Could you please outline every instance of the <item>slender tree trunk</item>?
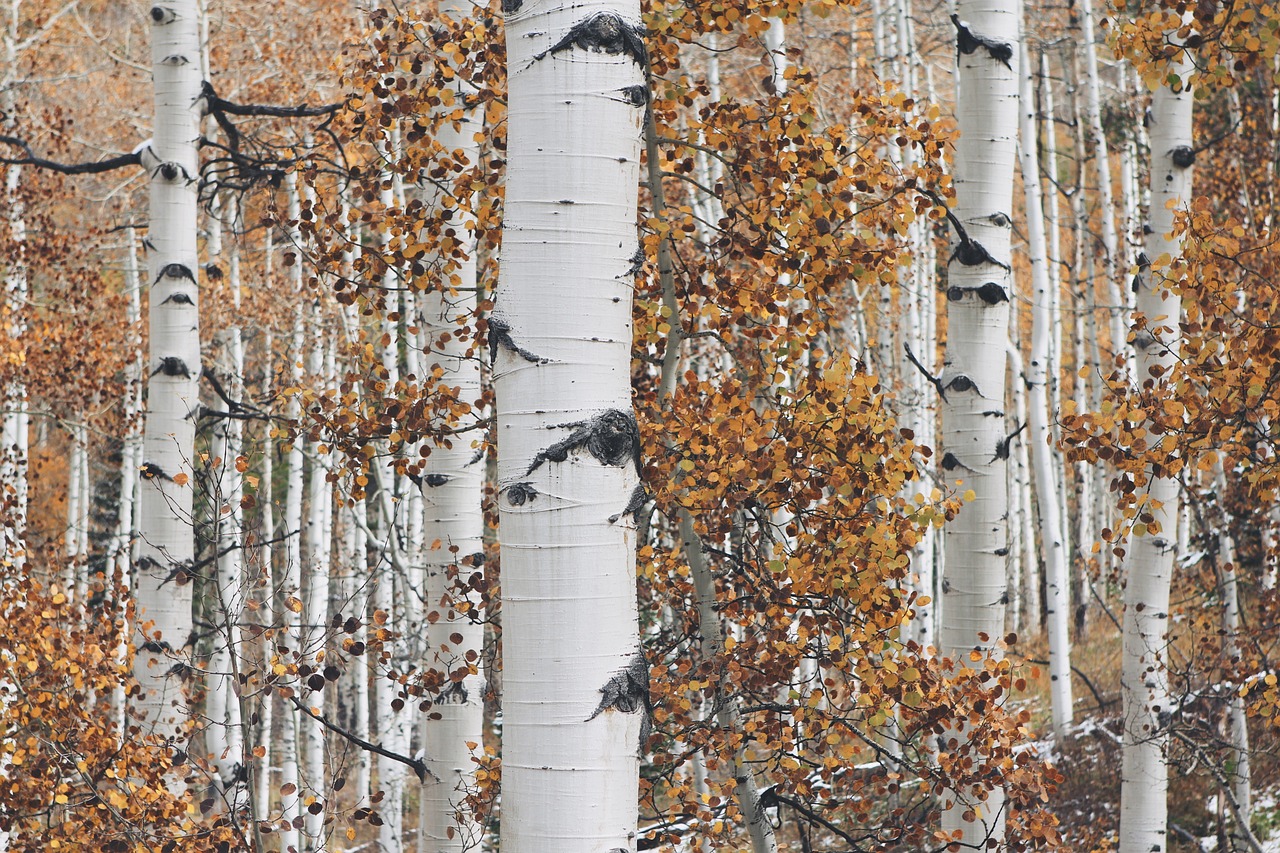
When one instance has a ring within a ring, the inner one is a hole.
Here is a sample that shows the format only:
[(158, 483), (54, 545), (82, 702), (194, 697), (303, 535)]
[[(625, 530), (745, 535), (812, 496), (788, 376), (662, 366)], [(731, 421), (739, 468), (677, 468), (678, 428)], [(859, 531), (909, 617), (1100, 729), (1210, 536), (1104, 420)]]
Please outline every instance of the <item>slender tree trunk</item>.
[(1022, 111), (1020, 147), (1032, 284), (1032, 346), (1025, 380), (1029, 399), (1029, 442), (1034, 461), (1036, 498), (1040, 523), (1039, 527), (1045, 565), (1045, 600), (1049, 634), (1051, 702), (1055, 734), (1061, 744), (1073, 712), (1070, 662), (1068, 578), (1069, 563), (1065, 533), (1059, 511), (1056, 457), (1052, 444), (1047, 386), (1050, 363), (1051, 330), (1056, 320), (1050, 313), (1053, 300), (1048, 267), (1047, 245), (1039, 169), (1036, 112), (1032, 85), (1035, 69), (1023, 44), (1021, 87)]
[(1127, 352), (1125, 318), (1128, 312), (1128, 299), (1126, 290), (1121, 286), (1119, 269), (1120, 251), (1117, 238), (1109, 151), (1104, 129), (1102, 124), (1100, 87), (1093, 6), (1092, 0), (1081, 0), (1082, 35), (1086, 82), (1088, 128), (1093, 145), (1092, 160), (1097, 176), (1100, 213), (1100, 234), (1104, 250), (1104, 265), (1112, 352), (1117, 354)]
[[(1006, 480), (1008, 445), (1004, 416), (1011, 263), (1010, 235), (1014, 160), (1018, 117), (1019, 9), (1013, 0), (969, 0), (958, 4), (959, 56), (957, 115), (960, 131), (956, 152), (956, 202), (953, 214), (962, 226), (948, 268), (948, 337), (942, 380), (942, 464), (948, 484), (960, 481), (973, 498), (945, 530), (946, 554), (941, 652), (961, 668), (974, 650), (984, 656), (999, 656), (1005, 617), (1009, 501)], [(981, 845), (1003, 838), (1003, 792), (997, 788), (980, 801), (965, 791), (949, 791), (943, 814), (943, 831), (960, 832), (962, 844)], [(963, 728), (952, 733), (965, 746)]]
[[(1225, 504), (1228, 483), (1220, 457), (1214, 472), (1214, 483), (1220, 509), (1218, 536), (1218, 552), (1217, 569), (1222, 601), (1222, 619), (1224, 665), (1238, 665), (1242, 655), (1240, 640), (1242, 627), (1239, 587), (1240, 571), (1237, 561), (1235, 542)], [(1225, 686), (1230, 692), (1227, 698), (1227, 738), (1230, 745), (1230, 771), (1227, 775), (1235, 802), (1234, 814), (1247, 828), (1250, 822), (1252, 803), (1252, 783), (1250, 747), (1245, 698), (1241, 696), (1234, 682), (1228, 681)]]
[[(427, 647), (425, 666), (448, 677), (428, 713), (421, 718), (421, 742), (432, 774), (421, 793), (418, 853), (461, 853), (479, 848), (482, 830), (466, 808), (464, 799), (474, 784), (475, 758), (483, 744), (483, 615), (476, 600), (462, 591), (484, 564), (482, 504), (485, 468), (483, 453), (476, 452), (482, 438), (480, 342), (473, 332), (478, 245), (467, 237), (464, 257), (442, 265), (447, 275), (436, 290), (421, 295), (427, 373), (436, 377), (437, 386), (453, 389), (459, 403), (471, 407), (460, 416), (442, 418), (438, 426), (457, 433), (432, 447), (421, 476), (424, 511), (422, 529)], [(460, 153), (462, 170), (480, 163), (479, 116), (468, 110), (456, 126), (449, 119), (442, 120), (437, 139), (445, 151)], [(443, 3), (439, 13), (460, 21), (466, 16), (470, 5)], [(441, 210), (444, 197), (429, 198), (432, 209)], [(470, 234), (472, 222), (459, 222), (459, 233)]]
[(572, 4), (557, 0), (511, 0), (506, 7), (506, 39), (509, 62), (508, 173), (500, 282), (490, 328), (496, 398), (502, 555), (504, 693), (502, 850), (506, 853), (590, 853), (633, 846), (637, 828), (638, 754), (648, 729), (648, 665), (640, 647), (635, 589), (635, 509), (643, 492), (639, 479), (639, 440), (630, 389), (632, 259), (637, 249), (636, 223), (641, 131), (648, 95), (639, 6), (634, 0)]
[[(208, 667), (205, 714), (209, 721), (205, 739), (217, 770), (225, 807), (233, 814), (248, 803), (244, 772), (243, 735), (238, 677), (241, 650), (240, 623), (244, 611), (243, 542), (243, 511), (240, 504), (244, 481), (238, 463), (242, 450), (243, 422), (234, 418), (222, 418), (215, 426), (210, 446), (214, 468), (210, 475), (214, 481), (213, 504), (215, 531), (214, 542), (217, 553), (215, 583), (218, 623)], [(240, 270), (238, 244), (233, 239), (228, 259), (227, 285), (233, 320), (220, 334), (223, 355), (220, 366), (220, 382), (232, 400), (242, 399), (244, 362), (240, 329), (234, 318), (239, 315)], [(209, 260), (215, 263), (221, 253), (222, 236), (228, 227), (234, 227), (237, 206), (230, 200), (214, 207), (207, 249)]]
[[(201, 367), (198, 316), (197, 178), (199, 169), (197, 143), (202, 102), (196, 3), (192, 0), (177, 0), (151, 9), (155, 103), (154, 136), (143, 160), (151, 181), (150, 241), (155, 250), (150, 255), (150, 350), (146, 424), (143, 444), (142, 483), (138, 516), (139, 552), (137, 578), (138, 637), (134, 671), (141, 689), (132, 713), (144, 732), (173, 741), (175, 748), (185, 749), (182, 727), (189, 715), (181, 675), (190, 661), (192, 625), (190, 572), (194, 561), (192, 518), (194, 435)], [(180, 774), (174, 773), (170, 786), (181, 787)]]
[[(287, 455), (287, 488), (284, 521), (284, 573), (280, 591), (284, 596), (284, 637), (289, 659), (301, 663), (304, 640), (302, 617), (302, 553), (301, 542), (303, 522), (304, 454), (301, 435), (290, 446)], [(302, 812), (301, 799), (300, 738), (303, 724), (300, 711), (287, 701), (282, 707), (283, 723), (280, 756), (283, 819), (291, 826), (282, 832), (282, 847), (303, 851), (301, 829), (294, 822)], [(295, 301), (289, 355), (291, 385), (296, 388), (303, 384), (303, 360), (305, 349), (305, 315), (306, 309), (300, 251), (300, 202), (296, 171), (289, 171), (284, 179), (287, 198), (289, 244), (299, 253), (290, 269), (289, 277)], [(290, 396), (287, 410), (290, 420), (301, 421), (300, 397)]]
[[(1173, 565), (1178, 486), (1176, 479), (1152, 475), (1148, 487), (1149, 501), (1144, 510), (1154, 518), (1145, 535), (1135, 535), (1130, 543), (1123, 630), (1122, 690), (1124, 709), (1120, 853), (1145, 853), (1166, 848), (1169, 731), (1172, 701), (1169, 691), (1167, 661), (1169, 593)], [(1150, 228), (1146, 253), (1151, 259), (1176, 258), (1181, 252), (1181, 239), (1172, 237), (1174, 210), (1188, 205), (1192, 186), (1192, 92), (1164, 85), (1154, 93), (1151, 108), (1151, 183)], [(1156, 392), (1179, 356), (1180, 297), (1170, 290), (1160, 270), (1147, 266), (1139, 278), (1137, 312), (1146, 319), (1146, 328), (1136, 333), (1136, 383)], [(1183, 55), (1169, 70), (1184, 82), (1192, 68)]]

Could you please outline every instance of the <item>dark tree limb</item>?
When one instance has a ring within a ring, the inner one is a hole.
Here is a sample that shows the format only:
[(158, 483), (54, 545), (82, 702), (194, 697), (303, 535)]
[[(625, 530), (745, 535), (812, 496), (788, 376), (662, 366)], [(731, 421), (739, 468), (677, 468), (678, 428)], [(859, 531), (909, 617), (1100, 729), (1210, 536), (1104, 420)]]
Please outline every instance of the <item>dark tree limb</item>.
[(408, 766), (414, 771), (420, 782), (425, 782), (428, 777), (433, 781), (439, 781), (422, 760), (405, 756), (386, 749), (380, 745), (369, 742), (334, 724), (325, 717), (314, 712), (294, 696), (287, 697), (298, 710), (315, 720), (329, 730), (342, 737), (353, 744), (373, 753)]
[(947, 398), (944, 389), (941, 378), (932, 374), (918, 359), (913, 352), (909, 344), (904, 343), (904, 348), (907, 358), (936, 389), (941, 399), (945, 402)]
[(133, 152), (99, 161), (67, 164), (37, 156), (26, 142), (16, 137), (0, 135), (0, 143), (19, 149), (25, 153), (26, 157), (0, 157), (0, 164), (9, 165), (28, 165), (47, 170), (69, 175), (92, 174), (104, 173), (131, 166), (141, 166), (141, 149)]

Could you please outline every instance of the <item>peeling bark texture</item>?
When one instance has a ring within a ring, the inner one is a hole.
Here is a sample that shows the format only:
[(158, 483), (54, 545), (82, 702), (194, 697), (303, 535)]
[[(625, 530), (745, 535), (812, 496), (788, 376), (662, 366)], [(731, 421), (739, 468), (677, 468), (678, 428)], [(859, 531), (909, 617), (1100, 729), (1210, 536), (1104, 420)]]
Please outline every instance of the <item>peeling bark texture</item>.
[[(181, 680), (172, 676), (187, 669), (190, 653), (192, 584), (165, 584), (194, 562), (194, 536), (192, 528), (192, 469), (200, 364), (197, 300), (197, 187), (181, 176), (196, 174), (201, 100), (199, 63), (165, 61), (171, 57), (196, 57), (200, 54), (196, 0), (175, 0), (152, 8), (152, 49), (155, 95), (154, 133), (150, 151), (161, 163), (174, 165), (171, 178), (163, 168), (152, 171), (149, 240), (153, 285), (150, 303), (150, 363), (162, 366), (149, 377), (137, 526), (139, 545), (135, 674), (142, 690), (130, 712), (145, 733), (174, 741), (174, 748), (185, 750), (181, 728), (189, 714)], [(148, 639), (170, 649), (161, 653)], [(170, 783), (181, 787), (180, 777)]]
[[(640, 148), (644, 113), (618, 92), (647, 84), (637, 0), (524, 0), (505, 20), (509, 64), (508, 165), (502, 263), (497, 295), (502, 326), (493, 351), (502, 539), (503, 682), (503, 774), (501, 848), (505, 853), (598, 853), (615, 848), (632, 849), (637, 829), (638, 752), (644, 713), (592, 713), (601, 706), (602, 687), (635, 662), (640, 648), (635, 590), (635, 525), (626, 517), (610, 522), (638, 486), (630, 382), (632, 281), (617, 274), (632, 267), (636, 247)], [(547, 448), (547, 429), (571, 429), (567, 438)]]
[[(946, 392), (942, 402), (942, 443), (947, 484), (975, 495), (944, 530), (944, 573), (940, 651), (958, 668), (969, 665), (972, 651), (998, 658), (1004, 629), (1007, 594), (1006, 557), (1009, 545), (1006, 441), (1008, 432), (1002, 412), (1005, 396), (1011, 277), (1010, 223), (1005, 211), (1013, 210), (1015, 148), (1018, 119), (1018, 59), (1019, 5), (1011, 0), (968, 0), (957, 5), (958, 95), (956, 113), (961, 133), (956, 148), (956, 203), (949, 218), (958, 241), (948, 264), (948, 287), (976, 293), (978, 298), (947, 299), (948, 333), (941, 383)], [(960, 844), (978, 850), (1003, 839), (1004, 793), (998, 788), (991, 791), (951, 790), (943, 796), (942, 830), (961, 833)], [(980, 750), (980, 744), (970, 742), (961, 723), (948, 732), (960, 751)]]
[[(1166, 837), (1169, 733), (1167, 724), (1173, 700), (1170, 696), (1166, 657), (1170, 585), (1176, 549), (1172, 545), (1176, 527), (1179, 487), (1174, 479), (1151, 476), (1147, 511), (1155, 517), (1147, 535), (1132, 537), (1124, 598), (1122, 684), (1124, 717), (1119, 853), (1159, 853), (1168, 849)], [(1191, 143), (1193, 94), (1188, 90), (1175, 91), (1167, 85), (1154, 92), (1151, 107), (1150, 233), (1146, 238), (1146, 255), (1157, 258), (1164, 254), (1175, 259), (1181, 252), (1181, 242), (1172, 236), (1175, 210), (1186, 208), (1191, 196), (1192, 169), (1174, 162), (1175, 152)], [(1171, 291), (1160, 270), (1146, 266), (1137, 295), (1137, 314), (1146, 319), (1146, 330), (1159, 345), (1140, 347), (1136, 355), (1135, 383), (1158, 390), (1179, 356), (1180, 296)], [(1183, 53), (1169, 70), (1185, 82), (1192, 68)]]

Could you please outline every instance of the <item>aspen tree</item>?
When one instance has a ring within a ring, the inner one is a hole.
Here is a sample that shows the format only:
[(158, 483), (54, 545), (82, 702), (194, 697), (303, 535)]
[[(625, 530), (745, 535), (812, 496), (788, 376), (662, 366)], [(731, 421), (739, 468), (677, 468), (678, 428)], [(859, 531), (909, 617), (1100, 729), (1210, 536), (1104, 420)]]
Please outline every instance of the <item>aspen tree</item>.
[(504, 5), (509, 76), (508, 163), (500, 279), (489, 334), (494, 363), (502, 556), (503, 660), (502, 849), (507, 853), (588, 853), (634, 846), (637, 825), (638, 757), (648, 731), (648, 665), (639, 644), (635, 590), (635, 529), (632, 514), (644, 501), (639, 476), (639, 436), (631, 401), (630, 372), (632, 280), (635, 255), (641, 130), (649, 97), (639, 3), (601, 0), (572, 4), (557, 0), (508, 0)]
[(1032, 340), (1025, 381), (1028, 394), (1030, 445), (1033, 458), (1035, 494), (1045, 566), (1045, 608), (1049, 631), (1051, 704), (1055, 734), (1061, 743), (1073, 713), (1070, 660), (1067, 539), (1059, 512), (1056, 455), (1052, 450), (1048, 391), (1053, 301), (1048, 266), (1048, 250), (1041, 194), (1036, 115), (1032, 84), (1035, 71), (1024, 44), (1022, 49), (1020, 146), (1021, 170), (1024, 189), (1032, 289)]
[[(1144, 853), (1166, 850), (1169, 730), (1173, 711), (1167, 666), (1170, 585), (1174, 559), (1174, 536), (1179, 492), (1178, 480), (1151, 472), (1144, 512), (1153, 519), (1137, 530), (1129, 546), (1127, 580), (1124, 595), (1122, 689), (1124, 712), (1120, 853)], [(1136, 313), (1146, 321), (1134, 334), (1136, 384), (1155, 393), (1178, 359), (1180, 299), (1163, 273), (1181, 254), (1181, 238), (1173, 236), (1175, 211), (1187, 207), (1192, 189), (1192, 92), (1186, 82), (1193, 69), (1185, 51), (1179, 49), (1152, 98), (1150, 126), (1151, 151), (1149, 227), (1145, 259), (1140, 259)]]
[[(483, 742), (484, 675), (480, 665), (484, 633), (483, 616), (463, 592), (473, 574), (483, 572), (483, 519), (484, 459), (479, 404), (481, 396), (481, 346), (469, 329), (474, 329), (473, 294), (477, 286), (477, 247), (474, 216), (468, 215), (455, 222), (459, 210), (474, 209), (474, 198), (454, 199), (440, 187), (427, 200), (431, 210), (449, 224), (441, 230), (442, 247), (460, 243), (461, 257), (441, 259), (442, 280), (420, 297), (425, 381), (433, 381), (452, 402), (451, 411), (437, 420), (445, 439), (434, 441), (422, 472), (424, 599), (427, 643), (425, 669), (438, 671), (445, 681), (420, 721), (421, 742), (430, 772), (420, 796), (419, 853), (461, 853), (479, 848), (481, 828), (468, 813), (464, 799), (474, 785), (474, 760)], [(465, 107), (466, 89), (460, 86), (438, 116), (437, 140), (443, 156), (456, 157), (458, 170), (465, 173), (480, 162), (479, 111)], [(439, 13), (448, 20), (462, 21), (471, 7), (465, 3), (443, 2)]]
[[(1010, 237), (1015, 146), (1018, 120), (1019, 6), (1010, 0), (971, 0), (959, 3), (956, 17), (958, 67), (956, 112), (960, 130), (955, 159), (956, 202), (950, 216), (956, 236), (948, 266), (948, 336), (941, 382), (943, 470), (949, 484), (959, 481), (970, 500), (945, 531), (945, 557), (940, 651), (962, 668), (975, 652), (982, 658), (1000, 657), (1007, 596), (1005, 565), (1009, 544), (1006, 472), (1009, 445), (1004, 414), (1011, 265)], [(964, 790), (947, 792), (942, 828), (968, 845), (980, 846), (1003, 837), (1003, 792), (996, 788), (981, 799)], [(962, 728), (950, 731), (947, 751), (970, 748)]]
[(201, 371), (198, 313), (197, 185), (199, 125), (202, 107), (197, 10), (195, 0), (173, 0), (150, 8), (154, 86), (154, 136), (141, 157), (150, 177), (150, 358), (138, 517), (139, 554), (136, 583), (139, 637), (134, 670), (141, 689), (132, 714), (144, 733), (158, 735), (181, 749), (188, 712), (182, 682), (188, 665), (192, 630), (190, 573), (195, 559), (192, 526), (192, 471), (199, 376)]

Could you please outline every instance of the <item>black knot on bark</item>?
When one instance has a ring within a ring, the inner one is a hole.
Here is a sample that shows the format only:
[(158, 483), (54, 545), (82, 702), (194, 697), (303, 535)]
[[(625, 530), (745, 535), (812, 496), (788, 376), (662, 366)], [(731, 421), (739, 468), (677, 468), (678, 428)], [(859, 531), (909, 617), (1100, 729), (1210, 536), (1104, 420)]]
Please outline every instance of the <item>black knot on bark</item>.
[(957, 376), (946, 385), (947, 390), (961, 392), (975, 390), (977, 386), (968, 376), (962, 374)]
[(1169, 152), (1172, 163), (1177, 167), (1181, 169), (1187, 168), (1193, 165), (1197, 153), (1190, 146), (1182, 145), (1174, 148)]
[(423, 479), (423, 483), (429, 487), (439, 487), (448, 483), (452, 478), (448, 475), (436, 473), (426, 475)]
[(161, 357), (159, 366), (152, 373), (152, 375), (161, 374), (166, 376), (175, 377), (191, 378), (192, 375), (184, 360), (176, 356)]
[(182, 305), (194, 305), (194, 302), (188, 294), (181, 292), (175, 292), (160, 303), (165, 304), (172, 303)]
[(627, 86), (620, 90), (625, 101), (631, 105), (637, 107), (645, 107), (648, 103), (649, 95), (649, 91), (647, 87), (642, 85)]
[(962, 300), (966, 291), (965, 289), (958, 286), (952, 286), (947, 289), (946, 295), (949, 301), (956, 302)]
[(548, 359), (542, 358), (518, 345), (512, 337), (510, 325), (498, 317), (491, 316), (488, 321), (488, 337), (491, 365), (495, 363), (499, 349), (504, 349), (531, 363), (543, 364), (547, 363)]
[(983, 302), (989, 305), (994, 305), (1003, 302), (1009, 301), (1008, 294), (1003, 286), (995, 282), (988, 282), (976, 289), (976, 293)]
[(621, 467), (630, 462), (640, 471), (640, 441), (638, 428), (633, 412), (610, 409), (584, 421), (550, 426), (551, 429), (572, 429), (571, 435), (539, 452), (526, 471), (526, 477), (547, 461), (560, 463), (566, 461), (570, 453), (584, 449), (603, 465)]
[(642, 651), (637, 651), (625, 667), (612, 676), (600, 690), (603, 699), (586, 721), (592, 720), (607, 710), (614, 710), (624, 713), (644, 713), (640, 735), (640, 746), (642, 750), (651, 732), (650, 716), (652, 709), (649, 692), (649, 669)]
[(627, 503), (621, 512), (609, 517), (610, 524), (615, 523), (624, 516), (630, 514), (635, 522), (639, 523), (640, 512), (650, 497), (648, 490), (643, 483), (638, 483), (631, 493)]
[(989, 56), (1011, 70), (1011, 60), (1013, 56), (1013, 46), (1009, 43), (989, 38), (973, 32), (956, 14), (952, 14), (951, 19), (957, 31), (957, 47), (958, 55), (971, 55), (981, 48), (985, 49)]
[(950, 452), (946, 452), (941, 461), (942, 468), (946, 471), (951, 471), (962, 465), (954, 454)]
[(528, 502), (533, 502), (539, 494), (533, 485), (528, 482), (517, 482), (507, 488), (507, 497), (508, 501), (511, 506), (521, 506)]
[(176, 15), (172, 10), (158, 5), (151, 7), (149, 14), (153, 22), (157, 24), (170, 23), (176, 19)]
[(962, 266), (972, 267), (987, 263), (992, 264), (1009, 271), (1009, 266), (995, 259), (983, 245), (965, 234), (962, 233), (960, 241), (952, 252), (951, 260), (958, 261)]
[(157, 284), (162, 278), (183, 279), (196, 283), (195, 277), (191, 269), (185, 265), (180, 263), (170, 263), (162, 267), (155, 281)]
[(626, 55), (643, 68), (648, 66), (647, 50), (644, 44), (642, 29), (626, 22), (615, 13), (601, 11), (573, 26), (563, 38), (547, 51), (538, 55), (537, 59), (574, 48), (615, 55)]

